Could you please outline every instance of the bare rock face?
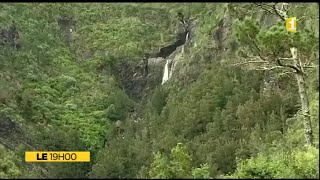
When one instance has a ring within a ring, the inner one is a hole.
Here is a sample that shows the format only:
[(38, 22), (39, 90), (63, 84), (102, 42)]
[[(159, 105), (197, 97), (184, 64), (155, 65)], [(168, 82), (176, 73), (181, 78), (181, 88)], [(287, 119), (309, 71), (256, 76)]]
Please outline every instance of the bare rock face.
[(58, 24), (59, 24), (62, 37), (66, 43), (70, 46), (72, 41), (72, 33), (75, 29), (75, 23), (76, 23), (74, 19), (71, 17), (70, 17), (64, 16), (66, 17), (62, 17), (58, 20)]
[(10, 119), (4, 116), (5, 117), (0, 117), (0, 136), (2, 137), (7, 136), (13, 133), (20, 131), (20, 127), (14, 122)]
[(0, 144), (3, 144), (6, 148), (13, 149), (19, 145), (17, 144), (19, 144), (23, 143), (24, 139), (23, 131), (21, 126), (17, 123), (13, 121), (9, 118), (2, 114), (0, 114)]
[(143, 97), (147, 95), (148, 91), (157, 85), (161, 82), (162, 72), (162, 66), (156, 65), (146, 65), (147, 62), (145, 60), (141, 60), (141, 62), (137, 64), (133, 63), (129, 63), (131, 62), (129, 61), (124, 60), (120, 62), (113, 68), (114, 74), (116, 74), (118, 79), (122, 82), (123, 87), (131, 98), (137, 100), (142, 100)]
[(156, 58), (149, 58), (148, 61), (148, 66), (154, 66), (155, 65), (164, 66), (165, 62), (166, 63), (164, 58), (160, 57)]
[(188, 27), (184, 37), (184, 41), (182, 45), (176, 48), (176, 49), (167, 59), (169, 62), (169, 67), (170, 71), (169, 74), (169, 78), (171, 78), (179, 68), (184, 58), (185, 50), (185, 46), (194, 45), (195, 45), (196, 32), (196, 28), (197, 22), (198, 21), (190, 20), (188, 22)]
[(13, 47), (17, 49), (20, 49), (21, 47), (19, 36), (18, 29), (17, 31), (16, 25), (14, 21), (12, 21), (11, 25), (8, 27), (0, 27), (0, 45), (3, 45), (8, 44)]
[(197, 23), (189, 19), (183, 19), (183, 23), (184, 29), (177, 36), (175, 42), (164, 47), (160, 48), (160, 51), (151, 55), (146, 54), (145, 56), (138, 65), (130, 64), (129, 61), (123, 61), (118, 64), (114, 70), (114, 74), (118, 74), (118, 78), (121, 80), (122, 84), (129, 95), (134, 99), (140, 99), (147, 95), (149, 91), (153, 89), (162, 82), (162, 79), (165, 65), (167, 64), (169, 68), (169, 78), (173, 75), (173, 71), (175, 70), (177, 66), (180, 61), (181, 57), (184, 52), (184, 45), (187, 43), (191, 43), (195, 36), (195, 24)]
[(185, 37), (189, 36), (189, 30), (187, 31), (185, 31), (178, 34), (175, 42), (174, 43), (164, 47), (160, 49), (160, 53), (159, 51), (155, 56), (157, 58), (164, 58), (164, 59), (168, 57), (175, 51), (176, 51), (177, 48), (185, 44), (186, 43), (186, 39), (188, 39)]
[(230, 44), (230, 37), (232, 29), (230, 28), (232, 27), (231, 22), (231, 18), (226, 11), (223, 17), (218, 24), (217, 28), (214, 30), (213, 31), (212, 35), (216, 46), (217, 52), (221, 53), (228, 50), (228, 48)]

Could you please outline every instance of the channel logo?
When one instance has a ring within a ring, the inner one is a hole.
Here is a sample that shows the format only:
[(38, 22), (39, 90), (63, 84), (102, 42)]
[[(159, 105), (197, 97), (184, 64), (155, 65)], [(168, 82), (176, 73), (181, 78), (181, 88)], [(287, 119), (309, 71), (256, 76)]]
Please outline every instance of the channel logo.
[(296, 17), (291, 17), (293, 18), (287, 18), (286, 21), (286, 30), (289, 32), (296, 32), (296, 25), (297, 27), (296, 22)]

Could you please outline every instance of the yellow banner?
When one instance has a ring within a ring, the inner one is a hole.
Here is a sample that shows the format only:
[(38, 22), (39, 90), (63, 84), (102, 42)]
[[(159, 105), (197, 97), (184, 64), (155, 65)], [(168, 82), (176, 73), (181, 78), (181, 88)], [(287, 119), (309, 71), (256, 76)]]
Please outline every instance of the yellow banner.
[(77, 152), (69, 151), (26, 151), (25, 154), (25, 162), (90, 162), (90, 152), (84, 151), (75, 151)]

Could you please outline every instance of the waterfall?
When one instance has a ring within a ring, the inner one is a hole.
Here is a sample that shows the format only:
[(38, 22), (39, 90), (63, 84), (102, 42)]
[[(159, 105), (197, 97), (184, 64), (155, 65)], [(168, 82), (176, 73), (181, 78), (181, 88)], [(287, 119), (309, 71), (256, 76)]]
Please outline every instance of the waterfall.
[[(166, 62), (164, 69), (163, 77), (162, 80), (162, 84), (164, 84), (172, 75), (172, 69), (171, 69), (173, 65), (172, 64), (170, 69), (169, 66), (169, 59), (167, 59)], [(184, 48), (185, 42), (186, 44), (189, 39), (189, 32), (187, 32), (185, 36), (185, 41), (182, 45), (182, 49), (181, 50), (182, 54), (184, 54)], [(174, 50), (173, 54), (176, 54), (174, 53), (178, 50)], [(178, 47), (181, 46), (179, 43)], [(174, 59), (171, 60), (174, 61)], [(170, 56), (172, 56), (171, 54)]]
[(167, 58), (166, 63), (164, 69), (163, 77), (162, 80), (162, 84), (168, 80), (169, 78), (169, 61)]
[(185, 43), (186, 42), (187, 42), (189, 38), (189, 31), (186, 35)]

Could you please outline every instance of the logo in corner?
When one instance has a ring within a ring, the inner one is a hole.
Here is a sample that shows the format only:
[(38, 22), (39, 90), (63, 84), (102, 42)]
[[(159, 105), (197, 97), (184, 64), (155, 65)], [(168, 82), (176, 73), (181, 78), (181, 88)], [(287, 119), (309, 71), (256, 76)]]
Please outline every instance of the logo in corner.
[(289, 32), (296, 32), (296, 17), (291, 17), (293, 18), (287, 18), (286, 21), (286, 30)]

